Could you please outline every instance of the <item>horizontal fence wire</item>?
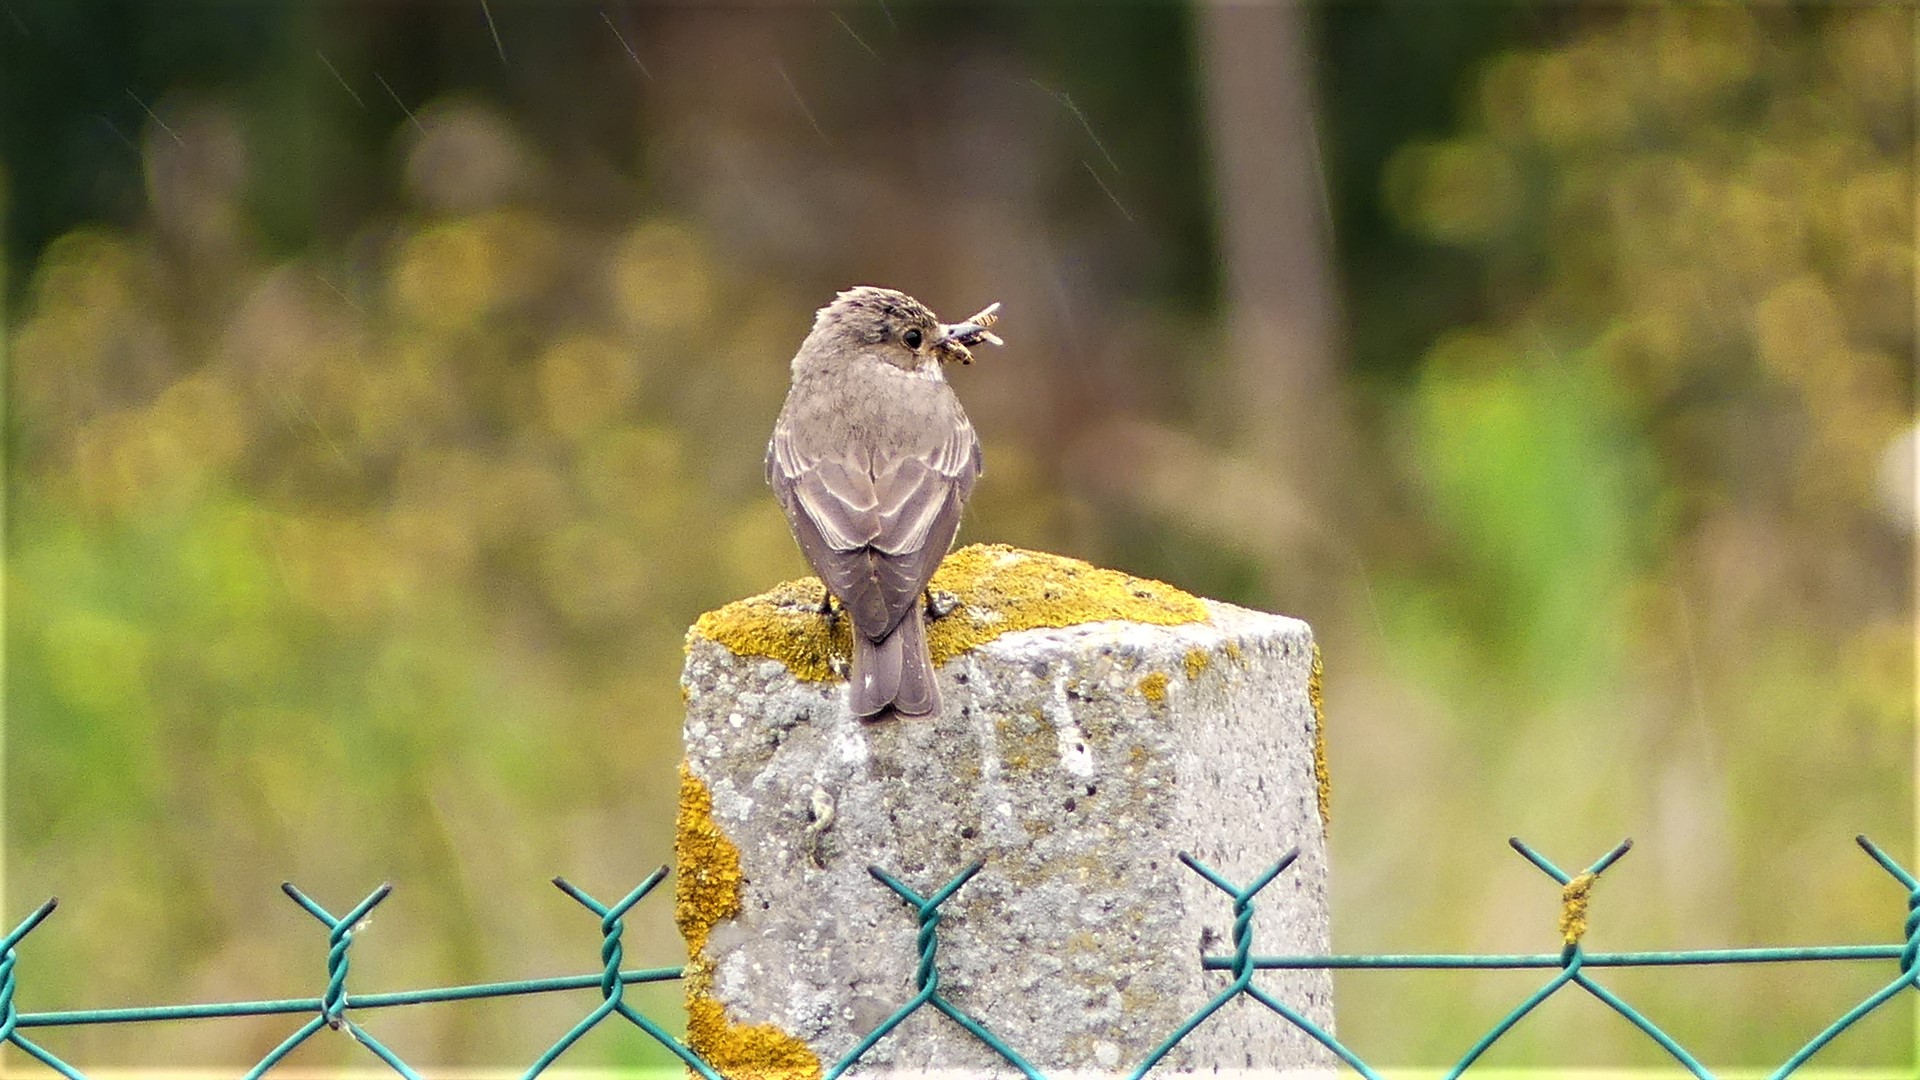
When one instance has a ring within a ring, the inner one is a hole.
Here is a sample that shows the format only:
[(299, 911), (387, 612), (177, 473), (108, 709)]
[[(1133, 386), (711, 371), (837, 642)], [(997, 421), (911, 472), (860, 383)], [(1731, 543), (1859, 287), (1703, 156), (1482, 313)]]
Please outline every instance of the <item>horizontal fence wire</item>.
[[(1583, 949), (1587, 899), (1596, 879), (1631, 849), (1627, 840), (1577, 874), (1569, 874), (1515, 837), (1509, 844), (1562, 889), (1561, 952), (1534, 954), (1473, 954), (1257, 955), (1252, 926), (1257, 894), (1290, 868), (1300, 852), (1290, 851), (1249, 883), (1239, 886), (1185, 852), (1180, 861), (1226, 896), (1234, 916), (1232, 955), (1200, 957), (1202, 969), (1231, 973), (1231, 979), (1159, 1043), (1127, 1076), (1140, 1080), (1219, 1009), (1242, 995), (1261, 1004), (1325, 1048), (1360, 1076), (1378, 1080), (1381, 1074), (1328, 1030), (1254, 982), (1258, 972), (1271, 970), (1550, 969), (1554, 975), (1474, 1041), (1444, 1076), (1457, 1078), (1542, 1003), (1571, 984), (1623, 1016), (1688, 1072), (1705, 1079), (1715, 1075), (1654, 1022), (1595, 980), (1593, 969), (1764, 963), (1896, 961), (1898, 974), (1820, 1030), (1768, 1076), (1786, 1078), (1857, 1022), (1920, 980), (1914, 960), (1920, 951), (1920, 881), (1863, 835), (1857, 843), (1908, 893), (1902, 942), (1892, 944), (1589, 953)], [(420, 1074), (352, 1018), (359, 1011), (454, 1001), (597, 989), (601, 1001), (525, 1069), (525, 1080), (541, 1075), (584, 1035), (615, 1014), (635, 1026), (706, 1080), (725, 1080), (724, 1075), (654, 1020), (623, 1000), (626, 986), (680, 980), (682, 967), (624, 968), (623, 916), (665, 879), (664, 865), (610, 906), (557, 877), (553, 884), (600, 920), (600, 971), (583, 975), (364, 994), (347, 992), (350, 947), (371, 913), (393, 890), (384, 884), (338, 918), (289, 882), (284, 893), (327, 929), (326, 987), (312, 998), (33, 1012), (16, 1011), (17, 946), (56, 910), (57, 900), (49, 899), (0, 939), (0, 1047), (9, 1043), (68, 1080), (83, 1080), (86, 1075), (26, 1034), (30, 1029), (276, 1015), (307, 1016), (305, 1021), (243, 1075), (248, 1080), (262, 1076), (298, 1047), (324, 1030), (341, 1031), (399, 1076), (418, 1079)], [(868, 868), (876, 881), (902, 899), (919, 924), (915, 993), (822, 1073), (827, 1080), (842, 1076), (909, 1017), (927, 1006), (946, 1016), (1024, 1077), (1041, 1080), (1046, 1076), (1022, 1054), (941, 993), (937, 956), (941, 907), (984, 867), (977, 862), (925, 895), (877, 866)]]

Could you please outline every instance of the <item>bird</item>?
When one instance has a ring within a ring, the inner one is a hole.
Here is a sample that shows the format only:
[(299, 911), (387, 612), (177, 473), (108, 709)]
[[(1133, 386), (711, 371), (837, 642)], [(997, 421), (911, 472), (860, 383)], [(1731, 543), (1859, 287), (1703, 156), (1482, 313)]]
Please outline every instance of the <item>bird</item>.
[(852, 715), (871, 722), (938, 714), (941, 699), (926, 638), (929, 581), (953, 544), (965, 505), (982, 470), (981, 450), (973, 427), (944, 373), (945, 364), (972, 362), (972, 345), (1003, 342), (990, 331), (1000, 306), (997, 302), (961, 323), (943, 324), (926, 305), (895, 289), (856, 285), (820, 309), (792, 361), (790, 388), (766, 449), (766, 475), (802, 552), (826, 589), (820, 611), (831, 621), (835, 599), (853, 626), (849, 698)]

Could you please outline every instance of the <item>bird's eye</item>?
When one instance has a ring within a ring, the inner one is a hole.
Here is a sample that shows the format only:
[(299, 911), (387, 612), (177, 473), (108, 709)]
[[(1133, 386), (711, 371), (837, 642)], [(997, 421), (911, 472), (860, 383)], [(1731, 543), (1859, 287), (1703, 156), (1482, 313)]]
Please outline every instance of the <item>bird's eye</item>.
[(902, 339), (908, 348), (913, 349), (917, 349), (921, 346), (923, 338), (920, 330), (916, 328), (910, 328), (903, 333)]

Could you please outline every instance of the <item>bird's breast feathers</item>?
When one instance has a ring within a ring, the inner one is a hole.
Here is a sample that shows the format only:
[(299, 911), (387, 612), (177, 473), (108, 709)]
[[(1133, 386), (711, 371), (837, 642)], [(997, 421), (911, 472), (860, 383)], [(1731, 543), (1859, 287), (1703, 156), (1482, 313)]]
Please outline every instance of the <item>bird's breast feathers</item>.
[(938, 360), (931, 356), (924, 356), (916, 367), (909, 369), (903, 369), (909, 378), (944, 384), (948, 381), (944, 378), (944, 365)]

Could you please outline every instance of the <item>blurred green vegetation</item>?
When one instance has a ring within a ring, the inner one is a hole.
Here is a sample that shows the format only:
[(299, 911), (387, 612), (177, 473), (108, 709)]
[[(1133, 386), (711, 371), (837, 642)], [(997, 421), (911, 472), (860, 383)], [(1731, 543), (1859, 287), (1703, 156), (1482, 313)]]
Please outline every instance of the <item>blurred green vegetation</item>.
[[(1403, 425), (1408, 498), (1423, 524), (1378, 601), (1395, 662), (1467, 709), (1460, 737), (1486, 774), (1464, 819), (1527, 820), (1544, 781), (1578, 814), (1667, 846), (1665, 887), (1634, 885), (1638, 931), (1684, 938), (1814, 940), (1889, 902), (1843, 842), (1866, 825), (1910, 837), (1914, 680), (1911, 477), (1896, 457), (1913, 423), (1912, 52), (1904, 14), (1882, 11), (1657, 11), (1568, 19), (1536, 45), (1501, 50), (1464, 73), (1455, 126), (1396, 148), (1380, 174), (1383, 204), (1409, 234), (1471, 257), (1467, 304), (1390, 394)], [(1703, 1043), (1755, 1062), (1781, 1059), (1818, 1021), (1767, 972), (1720, 976)], [(1642, 978), (1634, 1000), (1682, 1018), (1698, 1010), (1699, 985)], [(1540, 1060), (1566, 1029), (1521, 1034), (1511, 1061)], [(1884, 1046), (1912, 1045), (1898, 1020), (1877, 1027)], [(1875, 1060), (1865, 1034), (1831, 1060)], [(1691, 873), (1746, 891), (1708, 897)], [(1481, 887), (1458, 894), (1470, 907), (1499, 907)], [(1491, 1004), (1478, 995), (1460, 1000), (1460, 1023)], [(1792, 898), (1761, 899), (1791, 881)]]
[[(762, 13), (494, 4), (500, 47), (477, 5), (193, 6), (15, 4), (3, 26), (6, 286), (6, 910), (66, 897), (22, 961), (23, 1008), (311, 993), (322, 972), (321, 936), (274, 888), (289, 877), (329, 905), (399, 882), (353, 977), (365, 989), (590, 969), (595, 927), (543, 883), (561, 872), (601, 895), (623, 891), (669, 852), (681, 634), (698, 612), (804, 571), (759, 470), (790, 354), (815, 306), (856, 278), (1009, 305), (1009, 348), (955, 377), (987, 443), (987, 471), (965, 536), (1054, 548), (1311, 619), (1327, 650), (1335, 795), (1336, 932), (1340, 949), (1543, 949), (1557, 900), (1499, 844), (1512, 831), (1574, 864), (1632, 833), (1642, 844), (1595, 898), (1597, 948), (1887, 940), (1904, 904), (1847, 839), (1912, 847), (1913, 509), (1892, 455), (1913, 423), (1913, 61), (1907, 15), (1884, 9), (1686, 11), (1343, 3), (1313, 12), (1316, 88), (1356, 447), (1336, 504), (1307, 511), (1341, 549), (1333, 565), (1278, 556), (1217, 505), (1241, 487), (1196, 485), (1188, 503), (1084, 483), (1090, 417), (1124, 416), (1261, 492), (1269, 469), (1224, 442), (1218, 203), (1211, 191), (1192, 11), (1172, 6), (867, 7)], [(1777, 1061), (1881, 976), (1750, 971), (1620, 977), (1634, 1000), (1716, 1063)], [(1440, 1062), (1524, 992), (1495, 977), (1401, 979), (1341, 976), (1341, 1030), (1370, 1060)], [(525, 1061), (579, 1012), (560, 999), (421, 1011), (390, 1040), (410, 1060)], [(63, 1033), (60, 1050), (86, 1064), (240, 1060), (285, 1034), (267, 1023)], [(1598, 1011), (1553, 1008), (1513, 1034), (1495, 1063), (1654, 1063), (1657, 1050)], [(1907, 1060), (1911, 1012), (1876, 1020), (1829, 1051), (1834, 1064)], [(670, 963), (680, 952), (663, 910), (632, 918), (628, 957)], [(583, 1044), (580, 1063), (655, 1061), (631, 1039)]]

